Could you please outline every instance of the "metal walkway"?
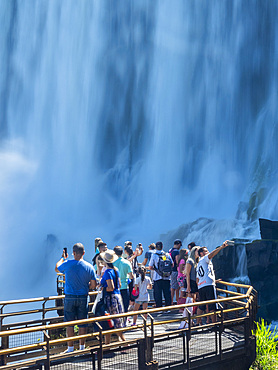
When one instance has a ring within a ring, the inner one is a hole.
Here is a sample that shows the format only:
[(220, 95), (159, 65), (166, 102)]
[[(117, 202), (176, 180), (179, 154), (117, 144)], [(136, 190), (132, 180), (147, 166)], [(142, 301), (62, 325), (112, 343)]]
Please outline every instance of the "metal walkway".
[[(70, 354), (60, 354), (66, 347), (65, 327), (70, 323), (63, 323), (63, 317), (58, 316), (47, 318), (48, 313), (57, 313), (57, 309), (62, 310), (62, 306), (57, 308), (57, 302), (62, 302), (63, 297), (51, 297), (17, 301), (0, 302), (1, 341), (0, 358), (0, 369), (114, 369), (164, 369), (168, 368), (179, 369), (209, 368), (208, 365), (238, 358), (242, 363), (251, 359), (254, 354), (254, 340), (251, 335), (257, 308), (257, 294), (251, 286), (220, 282), (218, 289), (218, 303), (220, 308), (216, 313), (217, 319), (216, 323), (205, 323), (214, 314), (205, 314), (198, 317), (203, 321), (201, 326), (195, 326), (198, 316), (190, 316), (189, 307), (202, 303), (196, 303), (189, 305), (173, 306), (160, 309), (149, 309), (145, 311), (138, 311), (137, 326), (120, 329), (125, 332), (126, 342), (116, 342), (115, 335), (111, 345), (105, 345), (103, 339), (106, 333), (116, 334), (117, 328), (105, 331), (95, 326), (108, 317), (96, 318), (92, 316), (88, 319), (79, 321), (71, 324), (88, 323), (88, 334), (86, 334), (86, 349), (82, 351), (77, 350)], [(179, 329), (180, 322), (184, 320), (179, 310), (188, 309), (187, 328)], [(36, 320), (13, 322), (17, 316), (24, 317), (35, 314), (42, 316)], [(4, 313), (17, 305), (21, 306), (20, 310)], [(110, 316), (110, 318), (128, 316), (136, 313)], [(76, 346), (80, 337), (74, 336)], [(147, 320), (143, 317), (142, 313), (148, 313)], [(21, 309), (25, 305), (30, 308)], [(35, 309), (36, 304), (41, 307)]]

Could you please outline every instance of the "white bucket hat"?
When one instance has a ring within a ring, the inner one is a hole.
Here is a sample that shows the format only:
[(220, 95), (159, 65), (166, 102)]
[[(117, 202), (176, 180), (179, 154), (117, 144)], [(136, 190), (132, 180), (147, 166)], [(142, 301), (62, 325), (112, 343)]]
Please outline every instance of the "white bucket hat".
[(115, 262), (118, 258), (114, 251), (109, 249), (104, 252), (100, 253), (100, 257), (102, 258), (105, 263), (111, 263)]

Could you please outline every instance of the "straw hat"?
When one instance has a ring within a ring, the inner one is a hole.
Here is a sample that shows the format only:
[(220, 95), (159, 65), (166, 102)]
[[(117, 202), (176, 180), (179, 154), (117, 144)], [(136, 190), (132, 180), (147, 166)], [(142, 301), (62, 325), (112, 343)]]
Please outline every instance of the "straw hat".
[(105, 263), (111, 263), (115, 262), (118, 258), (114, 251), (109, 249), (104, 252), (100, 253), (100, 257), (102, 258)]

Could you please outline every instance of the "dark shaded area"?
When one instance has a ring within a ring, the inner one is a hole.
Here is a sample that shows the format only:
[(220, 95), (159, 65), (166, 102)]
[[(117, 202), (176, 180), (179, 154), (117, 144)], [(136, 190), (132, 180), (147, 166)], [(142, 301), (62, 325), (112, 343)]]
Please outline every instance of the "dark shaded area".
[(246, 243), (247, 264), (248, 274), (251, 284), (258, 292), (259, 305), (258, 316), (262, 317), (268, 321), (278, 320), (278, 283), (277, 285), (278, 277), (278, 271), (277, 267), (278, 261), (278, 240), (257, 240), (247, 244)]
[[(247, 270), (250, 283), (258, 293), (258, 303), (259, 301), (258, 317), (261, 317), (268, 321), (273, 321), (278, 320), (278, 283), (277, 285), (278, 277), (278, 240), (256, 240), (245, 244), (247, 260)], [(228, 281), (234, 279), (238, 276), (237, 271), (238, 264), (242, 262), (239, 258), (237, 250), (240, 245), (235, 245), (235, 248), (226, 248), (213, 258), (213, 263), (217, 279), (227, 280)], [(271, 222), (266, 225), (271, 225), (274, 221), (264, 220)], [(276, 221), (274, 225), (278, 225)], [(268, 235), (272, 232), (271, 230)]]
[(264, 239), (278, 240), (278, 221), (273, 221), (266, 219), (264, 219), (260, 218), (259, 221), (261, 238)]

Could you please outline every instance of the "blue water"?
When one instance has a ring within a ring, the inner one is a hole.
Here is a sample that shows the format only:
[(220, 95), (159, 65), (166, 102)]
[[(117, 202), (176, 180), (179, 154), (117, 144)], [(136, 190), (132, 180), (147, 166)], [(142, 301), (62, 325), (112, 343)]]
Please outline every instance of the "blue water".
[[(278, 218), (277, 163), (278, 152), (277, 105), (277, 1), (225, 0), (196, 1), (190, 0), (154, 1), (120, 2), (81, 0), (1, 1), (0, 10), (0, 70), (0, 203), (0, 240), (1, 252), (0, 279), (6, 281), (5, 288), (1, 288), (0, 299), (30, 295), (30, 289), (45, 290), (45, 295), (55, 292), (55, 275), (53, 267), (64, 246), (71, 247), (77, 240), (84, 243), (88, 261), (93, 256), (93, 239), (99, 235), (112, 247), (127, 239), (148, 244), (184, 224), (178, 232), (185, 242), (195, 239), (212, 247), (231, 237), (259, 237), (257, 217)], [(165, 239), (171, 244), (172, 231)]]

